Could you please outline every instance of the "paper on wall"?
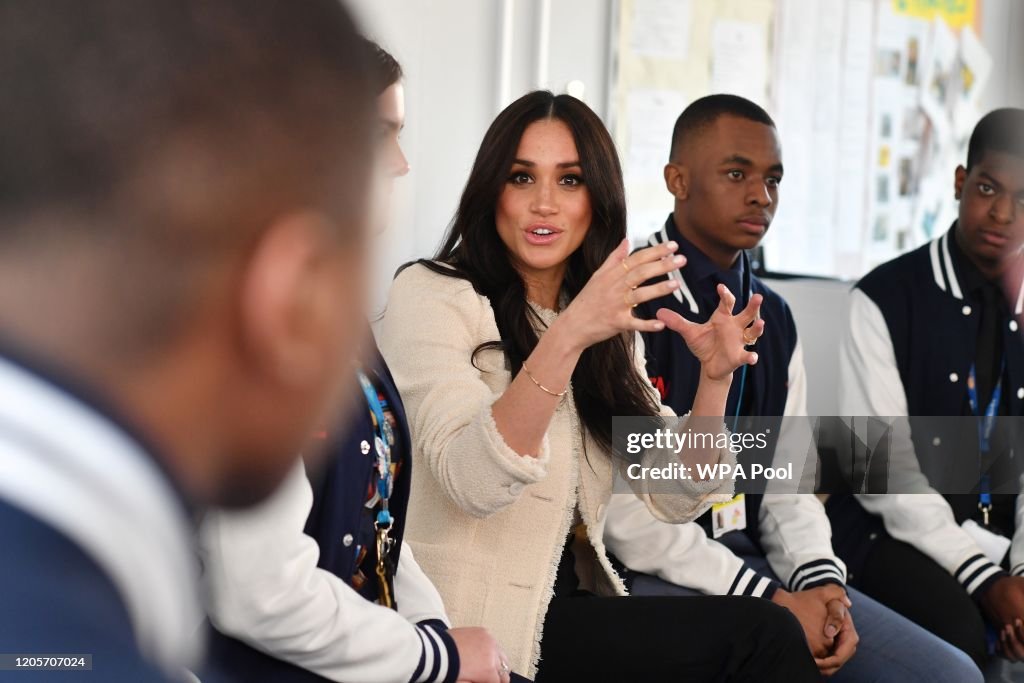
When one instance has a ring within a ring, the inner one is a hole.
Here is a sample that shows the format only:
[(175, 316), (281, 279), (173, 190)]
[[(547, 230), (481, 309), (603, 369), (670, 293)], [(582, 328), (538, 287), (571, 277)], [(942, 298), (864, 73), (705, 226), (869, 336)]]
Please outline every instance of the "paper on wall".
[(954, 128), (958, 139), (963, 140), (969, 136), (979, 116), (979, 102), (992, 71), (994, 61), (971, 27), (966, 27), (961, 31), (960, 51), (956, 64), (957, 95), (954, 107)]
[(711, 90), (716, 93), (728, 93), (742, 96), (764, 106), (767, 102), (768, 68), (769, 59), (765, 27), (753, 22), (721, 20), (714, 23), (712, 39), (712, 69)]
[(956, 37), (943, 20), (937, 19), (932, 23), (931, 38), (925, 55), (923, 77), (921, 83), (921, 106), (931, 122), (939, 139), (946, 139), (950, 133), (950, 104), (953, 98), (953, 90), (956, 86), (956, 77), (955, 68), (957, 60), (958, 48)]
[(630, 92), (627, 97), (628, 136), (625, 174), (629, 182), (648, 183), (661, 183), (664, 167), (669, 158), (671, 138), (675, 122), (687, 104), (685, 96), (679, 91), (647, 89), (638, 89)]
[(689, 51), (689, 39), (692, 22), (692, 13), (691, 0), (635, 0), (632, 21), (631, 50), (638, 56), (663, 60), (682, 61), (687, 58)]

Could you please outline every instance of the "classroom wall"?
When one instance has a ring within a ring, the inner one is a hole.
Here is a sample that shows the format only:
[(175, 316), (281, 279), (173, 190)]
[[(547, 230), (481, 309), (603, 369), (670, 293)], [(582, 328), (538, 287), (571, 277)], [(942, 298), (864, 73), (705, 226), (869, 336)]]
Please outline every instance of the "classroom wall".
[[(370, 34), (396, 55), (405, 68), (408, 124), (402, 142), (413, 168), (408, 177), (396, 184), (397, 206), (392, 226), (379, 242), (374, 307), (381, 310), (394, 269), (403, 262), (434, 252), (454, 211), (481, 137), (492, 119), (511, 98), (541, 85), (562, 92), (571, 80), (584, 82), (584, 98), (608, 123), (614, 0), (352, 0), (348, 1)], [(800, 280), (774, 283), (790, 301), (803, 339), (811, 383), (809, 398), (817, 414), (835, 413), (836, 350), (845, 315), (845, 297), (849, 284)], [(993, 75), (984, 97), (985, 107), (1024, 103), (1024, 41), (1015, 38), (1024, 26), (1024, 3), (1019, 0), (984, 0), (980, 36), (995, 60)]]
[[(614, 21), (616, 0), (350, 0), (351, 5), (369, 33), (397, 55), (407, 72), (408, 125), (402, 141), (412, 164), (411, 174), (397, 185), (398, 201), (392, 226), (379, 244), (375, 305), (379, 307), (395, 267), (410, 259), (434, 252), (453, 213), (481, 137), (496, 113), (513, 97), (541, 85), (562, 91), (571, 80), (584, 83), (584, 99), (608, 122)], [(1024, 102), (1024, 41), (1013, 39), (1024, 25), (1024, 3), (1017, 0), (982, 0), (981, 38), (994, 57), (994, 71), (983, 100), (988, 107)]]

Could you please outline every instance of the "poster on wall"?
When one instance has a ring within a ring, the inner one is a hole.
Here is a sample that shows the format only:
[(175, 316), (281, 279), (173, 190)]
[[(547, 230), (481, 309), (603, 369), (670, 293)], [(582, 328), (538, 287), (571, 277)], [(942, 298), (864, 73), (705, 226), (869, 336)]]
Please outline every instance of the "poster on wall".
[(892, 13), (910, 18), (928, 21), (939, 20), (954, 30), (958, 30), (975, 24), (978, 9), (978, 0), (889, 0)]
[(993, 71), (993, 59), (976, 32), (984, 8), (982, 0), (711, 0), (685, 2), (668, 12), (668, 0), (619, 0), (618, 66), (613, 89), (614, 132), (626, 173), (630, 228), (635, 245), (660, 226), (672, 205), (660, 172), (666, 159), (671, 122), (691, 100), (713, 92), (732, 92), (762, 103), (776, 121), (782, 143), (786, 174), (775, 219), (762, 245), (768, 271), (857, 279), (875, 266), (921, 244), (946, 230), (957, 208), (950, 188), (952, 170), (962, 159), (966, 139), (981, 113), (982, 98)]
[(610, 109), (612, 116), (610, 127), (620, 152), (626, 184), (629, 236), (635, 247), (645, 242), (651, 233), (661, 228), (673, 205), (673, 199), (664, 186), (663, 167), (668, 161), (674, 121), (691, 101), (714, 91), (741, 92), (763, 103), (767, 98), (771, 62), (769, 50), (774, 0), (620, 0), (617, 7), (617, 27), (615, 68)]

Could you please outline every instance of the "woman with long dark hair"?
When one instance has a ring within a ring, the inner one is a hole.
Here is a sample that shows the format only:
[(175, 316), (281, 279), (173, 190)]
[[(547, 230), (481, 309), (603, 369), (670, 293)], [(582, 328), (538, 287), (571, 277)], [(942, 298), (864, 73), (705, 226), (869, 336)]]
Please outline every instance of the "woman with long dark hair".
[[(611, 417), (669, 414), (646, 379), (638, 330), (682, 334), (704, 368), (691, 415), (706, 418), (719, 430), (733, 369), (757, 358), (744, 348), (759, 336), (765, 323), (756, 319), (760, 297), (733, 316), (734, 296), (721, 286), (722, 304), (706, 325), (694, 325), (662, 310), (657, 320), (639, 320), (631, 307), (672, 291), (675, 282), (644, 283), (682, 265), (672, 243), (628, 254), (623, 181), (614, 145), (600, 120), (585, 104), (569, 96), (534, 91), (505, 108), (486, 133), (447, 238), (434, 259), (406, 267), (395, 279), (383, 323), (381, 347), (405, 400), (415, 450), (423, 465), (414, 472), (407, 535), (421, 565), (439, 588), (454, 624), (483, 624), (495, 633), (516, 670), (537, 674), (538, 680), (815, 680), (818, 675), (794, 618), (766, 601), (731, 598), (617, 599), (626, 592), (603, 547), (602, 531), (613, 478)], [(722, 481), (682, 481), (671, 495), (640, 492), (651, 512), (664, 521), (686, 522), (732, 492)], [(711, 451), (683, 453), (688, 462), (716, 462), (725, 454)]]

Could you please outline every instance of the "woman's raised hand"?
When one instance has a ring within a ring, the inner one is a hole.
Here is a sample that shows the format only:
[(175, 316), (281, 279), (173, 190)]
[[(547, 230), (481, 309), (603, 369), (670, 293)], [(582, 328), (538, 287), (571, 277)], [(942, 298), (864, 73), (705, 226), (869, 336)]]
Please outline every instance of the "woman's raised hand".
[(703, 374), (709, 379), (718, 381), (730, 378), (735, 369), (745, 364), (754, 365), (759, 357), (755, 352), (747, 351), (745, 347), (753, 345), (764, 331), (765, 321), (759, 318), (759, 311), (763, 298), (760, 294), (753, 295), (745, 308), (736, 315), (732, 314), (736, 299), (725, 285), (719, 284), (717, 289), (720, 299), (719, 305), (706, 323), (700, 324), (689, 321), (673, 311), (662, 307), (657, 313), (657, 318), (669, 328), (682, 336), (690, 350), (701, 362)]
[(670, 278), (644, 286), (646, 281), (663, 276), (685, 264), (685, 257), (674, 254), (679, 245), (673, 242), (646, 248), (629, 255), (629, 240), (624, 240), (595, 272), (579, 294), (571, 302), (559, 320), (566, 320), (580, 348), (584, 349), (626, 331), (656, 332), (665, 329), (665, 323), (658, 320), (645, 320), (635, 317), (632, 309), (639, 304), (669, 294), (680, 286), (675, 280)]

